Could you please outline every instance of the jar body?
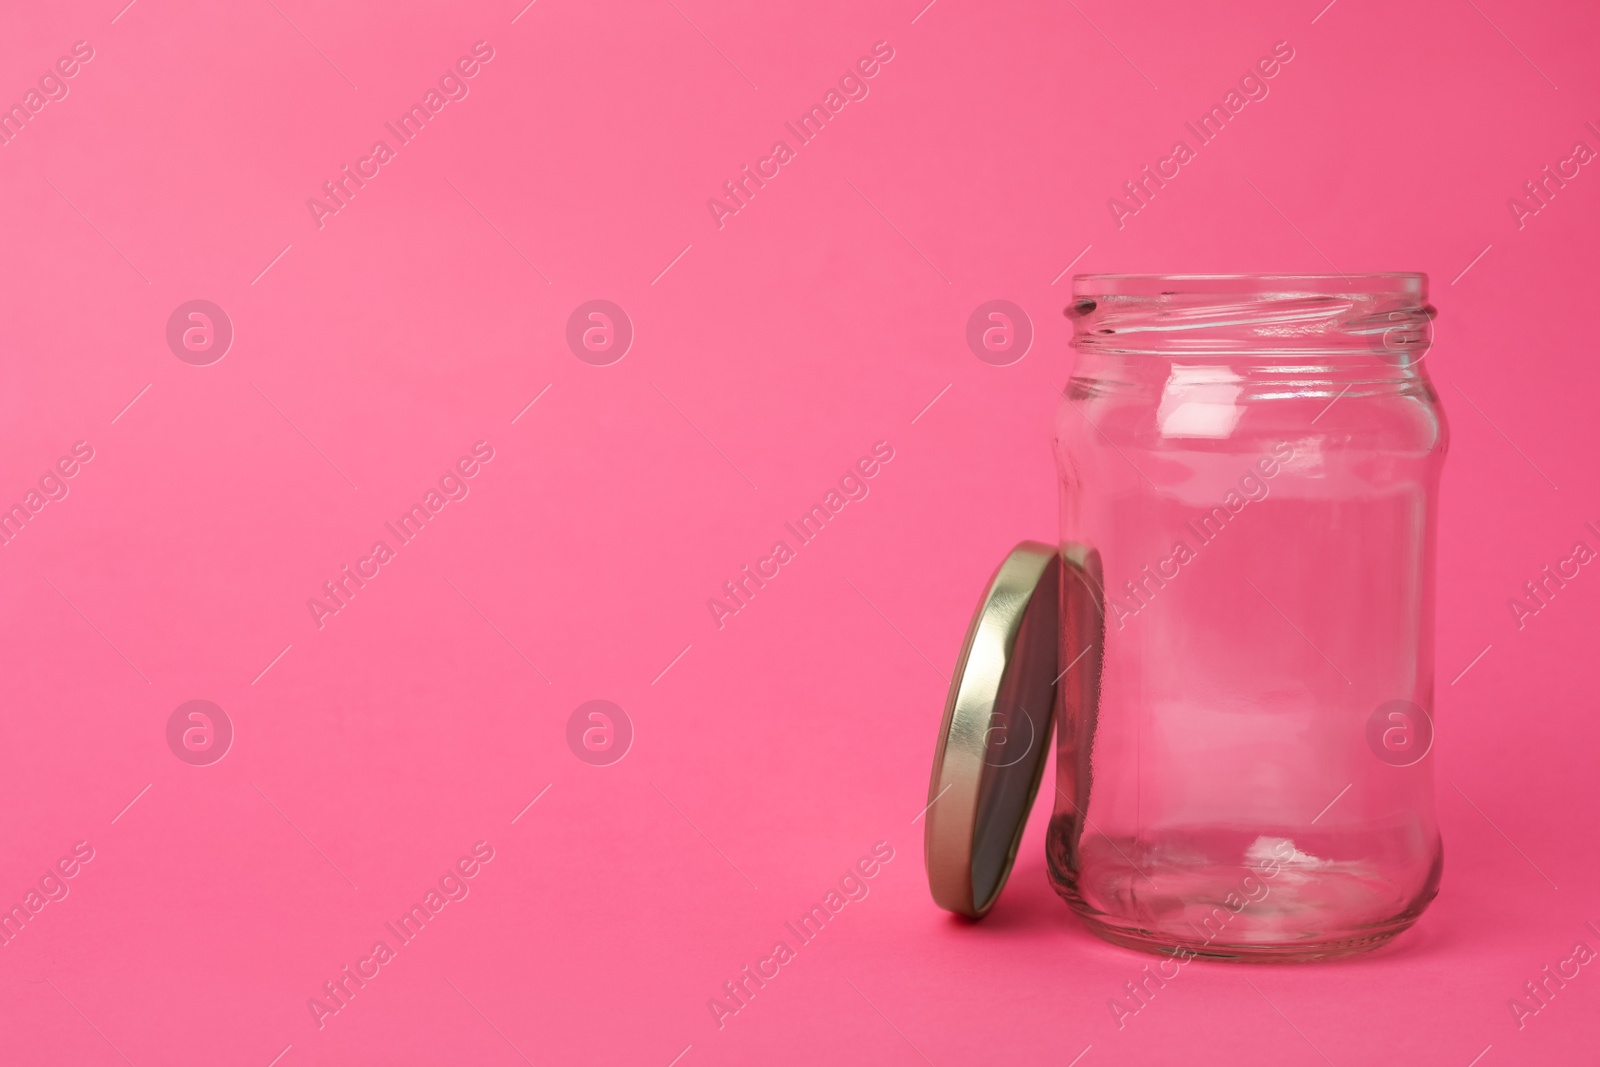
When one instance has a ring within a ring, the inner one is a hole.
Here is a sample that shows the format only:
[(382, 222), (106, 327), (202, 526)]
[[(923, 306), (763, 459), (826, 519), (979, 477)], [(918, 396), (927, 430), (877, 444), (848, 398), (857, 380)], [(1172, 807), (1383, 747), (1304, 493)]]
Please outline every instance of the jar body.
[(1435, 501), (1447, 430), (1422, 365), (1427, 317), (1418, 276), (1387, 276), (1368, 285), (1339, 278), (1276, 287), (1256, 280), (1237, 293), (1213, 278), (1200, 294), (1095, 292), (1095, 279), (1080, 279), (1078, 365), (1058, 411), (1054, 436), (1061, 491), (1062, 643), (1056, 786), (1047, 849), (1052, 883), (1097, 934), (1130, 947), (1225, 958), (1316, 959), (1369, 949), (1409, 926), (1437, 891), (1441, 860), (1431, 771)]

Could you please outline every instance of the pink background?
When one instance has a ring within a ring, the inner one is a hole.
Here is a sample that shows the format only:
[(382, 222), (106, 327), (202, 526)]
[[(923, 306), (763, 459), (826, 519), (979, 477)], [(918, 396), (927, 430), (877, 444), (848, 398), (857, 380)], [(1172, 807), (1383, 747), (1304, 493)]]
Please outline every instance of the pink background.
[[(1110, 4), (585, 2), (354, 4), (99, 0), (10, 6), (0, 38), (0, 102), (18, 100), (80, 39), (95, 54), (1, 151), (0, 504), (17, 503), (78, 440), (95, 455), (1, 552), (0, 903), (17, 902), (79, 840), (95, 855), (0, 953), (0, 1062), (47, 1064), (416, 1064), (1071, 1063), (1544, 1064), (1593, 1054), (1600, 1029), (1600, 971), (1588, 966), (1519, 1030), (1507, 1002), (1600, 925), (1593, 676), (1600, 580), (1588, 567), (1519, 632), (1506, 601), (1599, 523), (1592, 328), (1600, 175), (1591, 163), (1520, 229), (1506, 201), (1600, 126), (1599, 16), (1586, 4), (1484, 0)], [(1412, 933), (1363, 961), (1304, 967), (1189, 966), (1119, 1032), (1106, 1002), (1150, 960), (1092, 939), (1048, 889), (1037, 817), (1001, 904), (976, 927), (935, 910), (922, 872), (920, 810), (945, 680), (982, 581), (1014, 541), (1055, 536), (1049, 418), (1069, 368), (1066, 271), (1302, 271), (1427, 270), (1441, 316), (1431, 365), (1453, 425), (1442, 503), (1437, 770), (1447, 857), (1443, 893)], [(880, 440), (895, 456), (828, 528), (719, 631), (705, 603)], [(1119, 231), (1106, 203), (1281, 40), (1295, 51), (1269, 89)], [(495, 450), (469, 487), (320, 630), (305, 603), (480, 440)], [(879, 840), (895, 851), (869, 888), (720, 1030), (706, 1005)], [(705, 203), (881, 40), (894, 50), (869, 87), (720, 230)], [(307, 1004), (479, 840), (495, 850), (469, 887), (320, 1029)], [(305, 204), (480, 39), (494, 58), (322, 229)], [(1021, 304), (1037, 336), (1020, 363), (986, 366), (965, 345), (967, 315), (990, 298)], [(620, 763), (587, 766), (566, 745), (568, 715), (591, 698), (621, 705), (636, 733)], [(625, 308), (636, 336), (622, 361), (594, 367), (567, 348), (567, 317), (595, 297)], [(167, 718), (191, 698), (219, 704), (237, 734), (221, 762), (191, 767), (167, 747)], [(193, 367), (167, 348), (167, 317), (192, 298), (217, 302), (236, 331), (225, 359)]]

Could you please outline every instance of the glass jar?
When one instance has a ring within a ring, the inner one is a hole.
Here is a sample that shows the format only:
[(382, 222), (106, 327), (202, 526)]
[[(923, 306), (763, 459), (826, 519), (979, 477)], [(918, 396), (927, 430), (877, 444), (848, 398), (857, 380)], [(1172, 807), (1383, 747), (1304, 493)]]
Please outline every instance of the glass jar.
[(1078, 361), (1054, 423), (1061, 507), (1057, 779), (1046, 848), (1052, 884), (1096, 934), (1144, 950), (1224, 958), (1319, 959), (1373, 948), (1410, 926), (1436, 893), (1442, 864), (1431, 772), (1435, 500), (1448, 432), (1422, 361), (1431, 336), (1424, 274), (1343, 276), (1077, 276), (1069, 309)]

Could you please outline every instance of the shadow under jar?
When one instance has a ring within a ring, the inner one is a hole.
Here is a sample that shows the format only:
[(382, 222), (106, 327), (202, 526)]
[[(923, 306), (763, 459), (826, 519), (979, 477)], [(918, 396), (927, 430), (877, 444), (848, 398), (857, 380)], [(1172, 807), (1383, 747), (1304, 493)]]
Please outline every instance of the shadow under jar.
[(1070, 316), (1078, 360), (1054, 422), (1061, 505), (1061, 616), (1057, 780), (1046, 847), (1052, 884), (1097, 935), (1130, 948), (1232, 959), (1320, 959), (1371, 949), (1410, 926), (1437, 892), (1442, 858), (1431, 781), (1435, 500), (1448, 431), (1422, 361), (1432, 335), (1423, 274), (1349, 276), (1077, 276)]

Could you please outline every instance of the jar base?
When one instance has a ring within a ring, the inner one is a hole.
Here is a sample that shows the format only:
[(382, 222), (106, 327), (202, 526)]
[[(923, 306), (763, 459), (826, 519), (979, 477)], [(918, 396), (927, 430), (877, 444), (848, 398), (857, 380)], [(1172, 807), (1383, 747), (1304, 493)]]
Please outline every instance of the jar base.
[[(1335, 959), (1373, 951), (1413, 925), (1438, 891), (1443, 856), (1437, 842), (1412, 865), (1410, 877), (1395, 878), (1395, 868), (1360, 860), (1318, 858), (1282, 835), (1208, 828), (1137, 839), (1084, 838), (1075, 855), (1068, 848), (1074, 821), (1057, 813), (1047, 836), (1047, 867), (1051, 885), (1095, 935), (1124, 947), (1168, 956), (1236, 961), (1289, 962)], [(1310, 836), (1301, 835), (1306, 846), (1332, 852)]]
[(1184, 960), (1194, 958), (1223, 962), (1248, 963), (1292, 963), (1334, 960), (1363, 954), (1379, 948), (1413, 925), (1415, 918), (1408, 918), (1387, 928), (1348, 936), (1281, 944), (1234, 944), (1219, 940), (1201, 941), (1181, 941), (1152, 932), (1111, 925), (1078, 911), (1078, 917), (1093, 934), (1110, 943), (1125, 948)]

